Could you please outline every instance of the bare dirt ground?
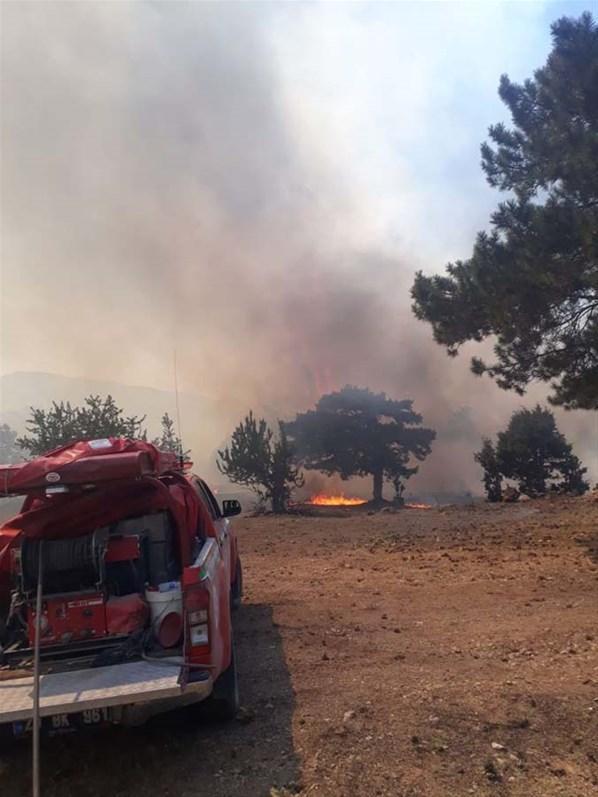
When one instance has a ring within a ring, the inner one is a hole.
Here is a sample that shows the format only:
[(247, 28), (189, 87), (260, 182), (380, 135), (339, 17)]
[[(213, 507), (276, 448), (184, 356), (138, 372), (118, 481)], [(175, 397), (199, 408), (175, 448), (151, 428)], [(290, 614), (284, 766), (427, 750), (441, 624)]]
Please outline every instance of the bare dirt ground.
[[(349, 514), (342, 518), (321, 517), (249, 518), (238, 522), (245, 567), (246, 599), (236, 621), (243, 708), (239, 720), (228, 726), (202, 725), (179, 713), (141, 729), (115, 729), (104, 733), (49, 740), (43, 746), (44, 797), (120, 797), (280, 797), (293, 794), (333, 797), (447, 797), (474, 794), (501, 797), (581, 797), (598, 793), (598, 501), (585, 498), (546, 500), (510, 505)], [(0, 794), (18, 797), (29, 793), (29, 750), (25, 745), (0, 752)]]

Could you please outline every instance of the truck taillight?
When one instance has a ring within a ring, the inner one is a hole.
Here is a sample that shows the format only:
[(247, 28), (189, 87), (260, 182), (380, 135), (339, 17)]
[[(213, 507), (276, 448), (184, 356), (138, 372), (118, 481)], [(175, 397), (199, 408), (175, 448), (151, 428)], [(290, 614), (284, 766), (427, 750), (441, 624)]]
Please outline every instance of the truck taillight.
[(208, 617), (208, 613), (207, 609), (196, 609), (188, 612), (188, 617), (190, 625), (196, 625), (204, 623), (207, 623)]
[(185, 604), (188, 632), (188, 644), (192, 647), (196, 647), (200, 646), (205, 647), (210, 645), (209, 634), (209, 592), (205, 589), (201, 587), (197, 587), (187, 592), (185, 598)]
[(205, 646), (209, 645), (209, 632), (207, 624), (200, 624), (196, 625), (190, 625), (190, 642), (191, 646)]

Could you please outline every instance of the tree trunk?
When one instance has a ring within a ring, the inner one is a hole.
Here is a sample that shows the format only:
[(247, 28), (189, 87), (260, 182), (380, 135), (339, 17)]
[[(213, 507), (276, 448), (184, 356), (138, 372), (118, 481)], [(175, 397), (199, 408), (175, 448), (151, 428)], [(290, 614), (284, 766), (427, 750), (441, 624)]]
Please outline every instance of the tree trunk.
[(277, 495), (272, 497), (272, 509), (275, 514), (281, 514), (286, 512), (286, 508), (283, 501), (279, 495)]
[(383, 499), (382, 491), (383, 489), (383, 470), (373, 472), (373, 499), (375, 503), (382, 503)]
[(405, 484), (400, 481), (400, 479), (396, 479), (394, 485), (395, 489), (394, 505), (403, 507), (405, 502), (404, 500)]
[(272, 492), (272, 509), (275, 514), (279, 514), (286, 513), (287, 509), (286, 502), (286, 496), (285, 485), (283, 481), (283, 484), (275, 483)]

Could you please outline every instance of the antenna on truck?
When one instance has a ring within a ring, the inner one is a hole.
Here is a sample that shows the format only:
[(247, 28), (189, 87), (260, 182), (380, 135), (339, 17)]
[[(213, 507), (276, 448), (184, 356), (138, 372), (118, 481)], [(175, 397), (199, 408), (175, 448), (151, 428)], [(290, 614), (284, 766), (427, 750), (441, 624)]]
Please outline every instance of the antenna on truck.
[(32, 741), (32, 797), (40, 797), (40, 680), (41, 676), (40, 669), (41, 622), (43, 589), (43, 568), (42, 559), (43, 539), (40, 539), (38, 547), (38, 562), (37, 585), (34, 631), (34, 662), (33, 685), (33, 718)]
[(174, 375), (175, 401), (176, 411), (177, 428), (179, 444), (179, 462), (181, 469), (183, 469), (184, 461), (184, 454), (182, 437), (181, 421), (179, 399), (178, 383), (177, 370), (177, 352), (175, 346), (174, 351), (173, 365)]

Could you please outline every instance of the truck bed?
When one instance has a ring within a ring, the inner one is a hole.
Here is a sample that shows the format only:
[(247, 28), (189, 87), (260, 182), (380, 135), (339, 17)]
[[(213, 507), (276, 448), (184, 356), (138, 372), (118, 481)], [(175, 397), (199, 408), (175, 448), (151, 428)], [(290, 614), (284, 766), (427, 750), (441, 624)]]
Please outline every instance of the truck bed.
[[(89, 669), (42, 675), (40, 681), (40, 713), (41, 717), (64, 713), (71, 713), (112, 706), (121, 706), (193, 695), (199, 698), (207, 697), (212, 689), (212, 679), (208, 674), (183, 687), (180, 682), (180, 666), (163, 662), (155, 663), (144, 660)], [(0, 681), (0, 724), (31, 719), (33, 710), (33, 676), (27, 676)]]

